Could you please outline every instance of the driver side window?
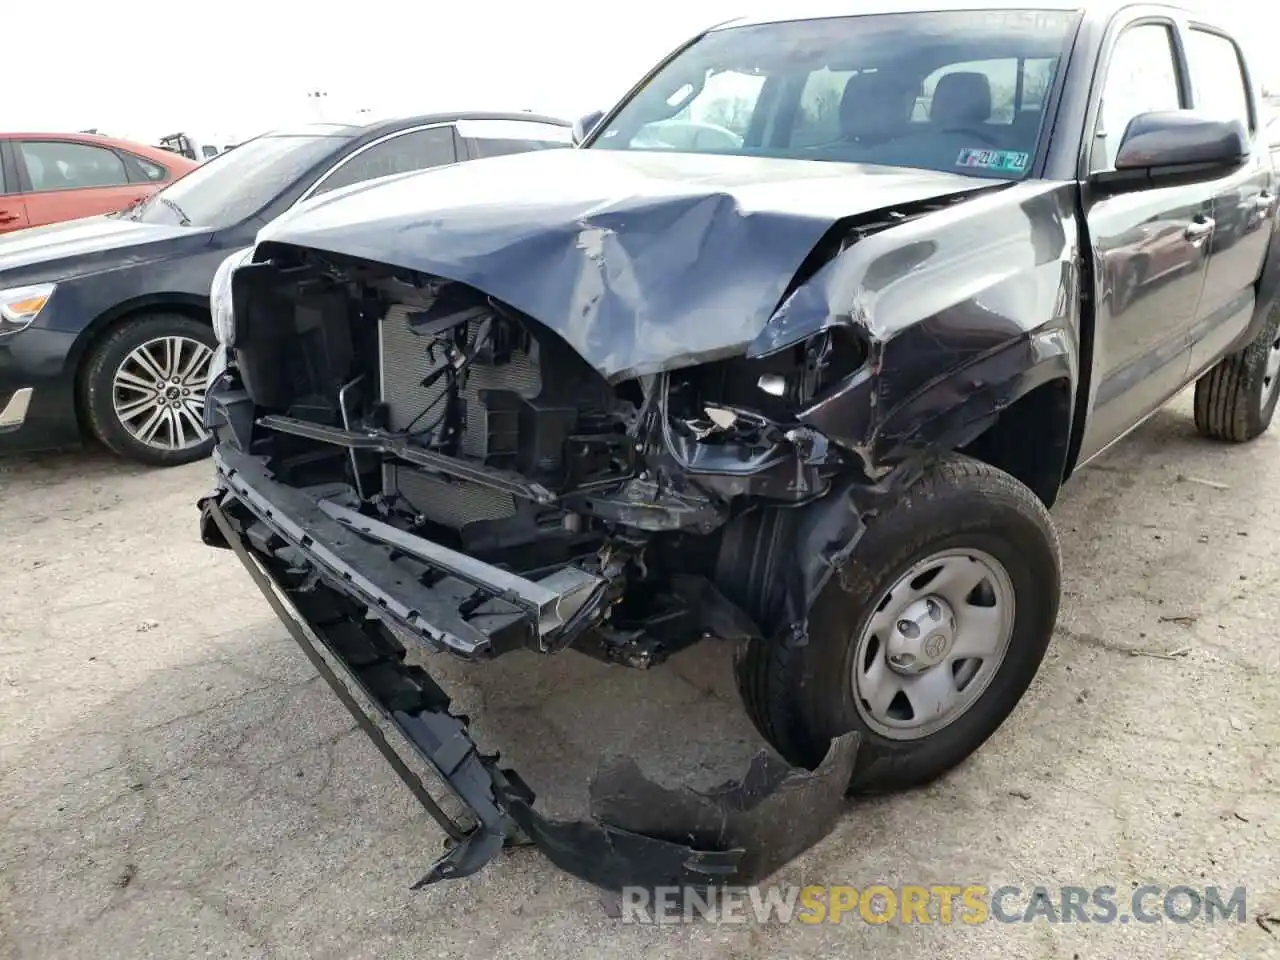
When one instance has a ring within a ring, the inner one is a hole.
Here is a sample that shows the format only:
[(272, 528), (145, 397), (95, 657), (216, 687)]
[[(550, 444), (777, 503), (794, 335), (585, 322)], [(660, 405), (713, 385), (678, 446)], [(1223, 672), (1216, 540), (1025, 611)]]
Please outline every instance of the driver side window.
[[(705, 86), (671, 117), (643, 125), (632, 140), (632, 145), (651, 148), (684, 149), (733, 149), (740, 147), (751, 123), (765, 80), (762, 75), (727, 70), (713, 73), (707, 78)], [(692, 90), (687, 84), (667, 101), (674, 106)]]
[(1091, 160), (1092, 171), (1112, 170), (1125, 130), (1133, 118), (1146, 112), (1178, 110), (1182, 108), (1177, 62), (1171, 24), (1145, 23), (1126, 29), (1118, 39), (1112, 53), (1102, 94)]

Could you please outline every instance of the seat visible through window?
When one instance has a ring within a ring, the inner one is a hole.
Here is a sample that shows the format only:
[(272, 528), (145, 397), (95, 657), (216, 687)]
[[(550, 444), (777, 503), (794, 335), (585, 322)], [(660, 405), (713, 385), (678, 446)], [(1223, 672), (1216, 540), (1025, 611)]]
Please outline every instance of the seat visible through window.
[(909, 119), (910, 106), (914, 102), (915, 92), (910, 86), (889, 74), (877, 71), (855, 74), (846, 82), (839, 108), (840, 125), (844, 138), (853, 142), (866, 144), (884, 141), (902, 133)]
[(992, 116), (992, 93), (989, 77), (977, 71), (949, 73), (940, 78), (934, 92), (929, 115), (930, 123), (943, 130), (982, 127)]

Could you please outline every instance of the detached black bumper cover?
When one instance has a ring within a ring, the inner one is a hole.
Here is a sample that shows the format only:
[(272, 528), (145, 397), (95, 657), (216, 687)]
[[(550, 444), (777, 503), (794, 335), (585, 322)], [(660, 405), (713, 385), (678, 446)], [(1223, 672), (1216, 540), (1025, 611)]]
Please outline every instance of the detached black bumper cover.
[[(764, 750), (754, 758), (745, 777), (707, 792), (662, 787), (647, 780), (631, 760), (604, 763), (591, 783), (591, 821), (554, 821), (534, 811), (534, 794), (513, 770), (499, 766), (499, 756), (482, 754), (468, 733), (467, 718), (450, 713), (450, 699), (422, 668), (405, 663), (406, 650), (380, 619), (372, 618), (368, 597), (346, 577), (323, 564), (300, 563), (296, 549), (287, 559), (258, 547), (264, 520), (273, 531), (285, 519), (245, 500), (245, 483), (228, 483), (235, 470), (218, 457), (219, 490), (200, 501), (202, 535), (207, 543), (232, 548), (298, 644), (402, 779), (449, 837), (448, 849), (415, 886), (471, 875), (487, 864), (504, 846), (532, 841), (556, 866), (601, 888), (684, 886), (702, 888), (756, 883), (830, 833), (841, 812), (858, 745), (856, 733), (836, 739), (817, 771), (794, 769)], [(467, 819), (450, 817), (386, 734), (388, 728), (399, 733), (467, 811)], [(308, 535), (309, 546), (333, 549)]]

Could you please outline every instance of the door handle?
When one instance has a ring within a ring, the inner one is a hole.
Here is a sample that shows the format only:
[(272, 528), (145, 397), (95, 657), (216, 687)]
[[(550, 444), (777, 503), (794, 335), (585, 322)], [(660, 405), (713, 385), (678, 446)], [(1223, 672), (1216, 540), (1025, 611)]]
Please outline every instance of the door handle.
[(1263, 191), (1255, 198), (1254, 203), (1255, 208), (1267, 212), (1270, 208), (1275, 198), (1269, 191)]
[(1200, 217), (1195, 220), (1185, 229), (1184, 234), (1185, 238), (1191, 241), (1196, 246), (1213, 232), (1215, 226), (1215, 222), (1212, 218), (1204, 217)]
[(19, 219), (19, 215), (0, 211), (0, 223), (8, 223), (13, 222)]

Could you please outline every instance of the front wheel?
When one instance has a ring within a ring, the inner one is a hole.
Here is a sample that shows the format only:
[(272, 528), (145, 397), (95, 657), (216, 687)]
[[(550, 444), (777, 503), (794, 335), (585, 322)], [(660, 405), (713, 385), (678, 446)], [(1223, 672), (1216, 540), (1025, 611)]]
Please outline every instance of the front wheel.
[(1032, 492), (1007, 474), (981, 462), (957, 457), (940, 463), (889, 510), (872, 519), (844, 570), (832, 577), (810, 611), (807, 645), (793, 647), (779, 641), (752, 641), (741, 651), (737, 665), (738, 687), (758, 729), (792, 763), (812, 767), (821, 761), (833, 737), (857, 729), (863, 741), (849, 789), (855, 793), (898, 789), (930, 782), (968, 757), (1005, 721), (1035, 677), (1056, 623), (1061, 588), (1058, 542), (1047, 512)]
[(152, 466), (172, 466), (206, 458), (213, 447), (213, 437), (203, 424), (203, 406), (206, 381), (216, 342), (211, 326), (186, 316), (156, 313), (128, 319), (109, 333), (93, 350), (85, 365), (82, 382), (83, 405), (89, 429), (103, 444), (118, 455)]

